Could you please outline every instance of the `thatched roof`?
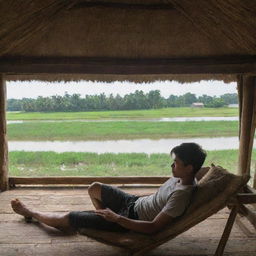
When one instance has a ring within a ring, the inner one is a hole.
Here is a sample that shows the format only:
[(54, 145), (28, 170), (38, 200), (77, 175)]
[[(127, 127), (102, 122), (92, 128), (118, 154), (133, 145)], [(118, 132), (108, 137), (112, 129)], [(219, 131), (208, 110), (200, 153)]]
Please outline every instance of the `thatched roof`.
[[(173, 59), (196, 58), (236, 57), (245, 56), (256, 56), (256, 1), (248, 0), (170, 0), (166, 1), (154, 0), (103, 0), (99, 1), (87, 0), (22, 0), (0, 0), (0, 61), (15, 57), (19, 59), (34, 57), (46, 62), (50, 58), (84, 58), (141, 59), (169, 58)], [(209, 74), (190, 76), (189, 71), (187, 76), (160, 74), (142, 75), (132, 74), (124, 75), (119, 73), (118, 76), (94, 74), (73, 74), (70, 70), (69, 75), (32, 74), (15, 75), (8, 73), (7, 79), (31, 79), (36, 78), (48, 80), (62, 79), (66, 80), (83, 78), (84, 79), (109, 80), (117, 78), (121, 80), (150, 80), (171, 78), (182, 81), (215, 78), (224, 78), (228, 81), (233, 79), (235, 74), (222, 76), (218, 71), (216, 75)]]

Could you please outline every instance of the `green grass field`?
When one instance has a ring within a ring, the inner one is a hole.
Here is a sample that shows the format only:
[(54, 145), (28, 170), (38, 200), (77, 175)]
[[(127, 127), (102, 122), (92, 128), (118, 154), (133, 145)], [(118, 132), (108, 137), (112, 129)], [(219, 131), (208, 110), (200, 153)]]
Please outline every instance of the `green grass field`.
[[(213, 109), (169, 108), (167, 109), (128, 111), (83, 112), (69, 113), (7, 113), (7, 120), (33, 120), (33, 122), (28, 122), (8, 125), (8, 140), (32, 141), (49, 140), (60, 140), (64, 141), (73, 140), (97, 140), (151, 138), (151, 139), (193, 137), (238, 136), (238, 121), (214, 121), (192, 122), (157, 122), (135, 121), (124, 122), (120, 121), (102, 122), (72, 122), (72, 120), (113, 119), (147, 119), (167, 117), (219, 116), (238, 116), (238, 109), (227, 108)], [(37, 152), (21, 152), (15, 151), (9, 153), (9, 167), (11, 176), (124, 176), (137, 175), (141, 176), (154, 175), (170, 175), (170, 159), (168, 154), (119, 154), (71, 153)], [(237, 159), (237, 150), (226, 150), (222, 151), (209, 151), (207, 160), (205, 165), (209, 165), (213, 162), (230, 170), (236, 173)], [(36, 122), (40, 120), (71, 120), (69, 122)]]
[(209, 116), (213, 117), (220, 116), (238, 116), (238, 108), (164, 108), (162, 109), (141, 110), (119, 111), (109, 111), (87, 112), (60, 112), (48, 113), (28, 112), (30, 113), (22, 112), (7, 112), (7, 120), (65, 120), (96, 119), (94, 120), (103, 119), (148, 119), (152, 118), (173, 117), (192, 117)]
[(126, 139), (149, 138), (153, 139), (170, 138), (201, 137), (230, 136), (238, 136), (238, 121), (213, 121), (191, 122), (144, 122), (131, 121), (127, 122), (47, 122), (29, 122), (17, 124), (8, 124), (8, 140), (59, 140), (98, 140), (121, 139)]
[[(141, 153), (119, 154), (113, 154), (109, 153), (105, 154), (87, 153), (65, 153), (43, 152), (10, 152), (9, 158), (10, 162), (9, 166), (10, 172), (10, 176), (131, 176), (135, 175), (139, 176), (170, 175), (170, 166), (171, 160), (168, 153), (166, 154), (153, 154), (149, 155)], [(212, 162), (216, 165), (220, 165), (232, 172), (237, 173), (237, 168), (238, 150), (222, 150), (220, 151), (207, 151), (208, 155), (204, 166), (209, 166)], [(252, 159), (255, 159), (256, 155), (256, 151), (254, 149)], [(254, 168), (256, 162), (254, 160), (252, 168)]]

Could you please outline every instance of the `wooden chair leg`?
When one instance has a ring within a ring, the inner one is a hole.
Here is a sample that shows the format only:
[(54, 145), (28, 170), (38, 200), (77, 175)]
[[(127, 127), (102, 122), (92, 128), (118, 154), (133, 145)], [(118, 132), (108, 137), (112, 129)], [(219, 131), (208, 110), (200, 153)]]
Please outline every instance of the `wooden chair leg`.
[(219, 243), (216, 251), (214, 255), (215, 256), (222, 256), (227, 242), (231, 231), (238, 211), (238, 206), (236, 205), (234, 206), (233, 206), (228, 219), (226, 225)]

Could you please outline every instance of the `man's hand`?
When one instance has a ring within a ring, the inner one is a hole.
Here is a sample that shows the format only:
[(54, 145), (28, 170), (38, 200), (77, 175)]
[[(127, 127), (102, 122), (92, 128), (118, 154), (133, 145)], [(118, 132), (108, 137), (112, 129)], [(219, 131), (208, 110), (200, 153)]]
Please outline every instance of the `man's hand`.
[(101, 216), (108, 221), (113, 222), (117, 222), (120, 217), (121, 216), (117, 214), (108, 208), (105, 209), (97, 210), (95, 210), (95, 212), (96, 214), (100, 216)]
[(107, 208), (107, 209), (94, 210), (97, 215), (101, 216), (108, 221), (114, 222), (118, 224), (127, 229), (132, 230), (138, 232), (150, 234), (157, 232), (169, 225), (173, 219), (173, 218), (163, 212), (161, 212), (157, 215), (153, 221), (147, 221), (130, 219), (126, 217), (117, 214), (111, 210)]

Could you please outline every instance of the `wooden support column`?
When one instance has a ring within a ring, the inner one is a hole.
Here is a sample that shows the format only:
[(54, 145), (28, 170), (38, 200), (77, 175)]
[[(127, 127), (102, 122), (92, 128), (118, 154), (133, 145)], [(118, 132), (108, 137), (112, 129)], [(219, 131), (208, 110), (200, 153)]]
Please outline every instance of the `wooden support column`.
[(215, 256), (222, 256), (224, 252), (225, 247), (229, 237), (235, 220), (237, 215), (238, 209), (237, 205), (233, 206), (231, 211), (229, 217), (222, 235), (221, 239), (219, 243), (216, 251), (214, 255)]
[(3, 74), (0, 74), (0, 191), (4, 191), (8, 189), (8, 146), (7, 142), (6, 123), (6, 86), (4, 76)]
[(253, 188), (256, 189), (256, 163), (255, 165), (255, 170), (253, 184)]
[(250, 170), (251, 156), (253, 144), (253, 140), (255, 132), (256, 102), (256, 77), (252, 76), (241, 76), (238, 82), (239, 101), (240, 115), (240, 121), (239, 140), (240, 138), (239, 147), (239, 156), (238, 173), (241, 174), (246, 174), (244, 173), (250, 174)]

